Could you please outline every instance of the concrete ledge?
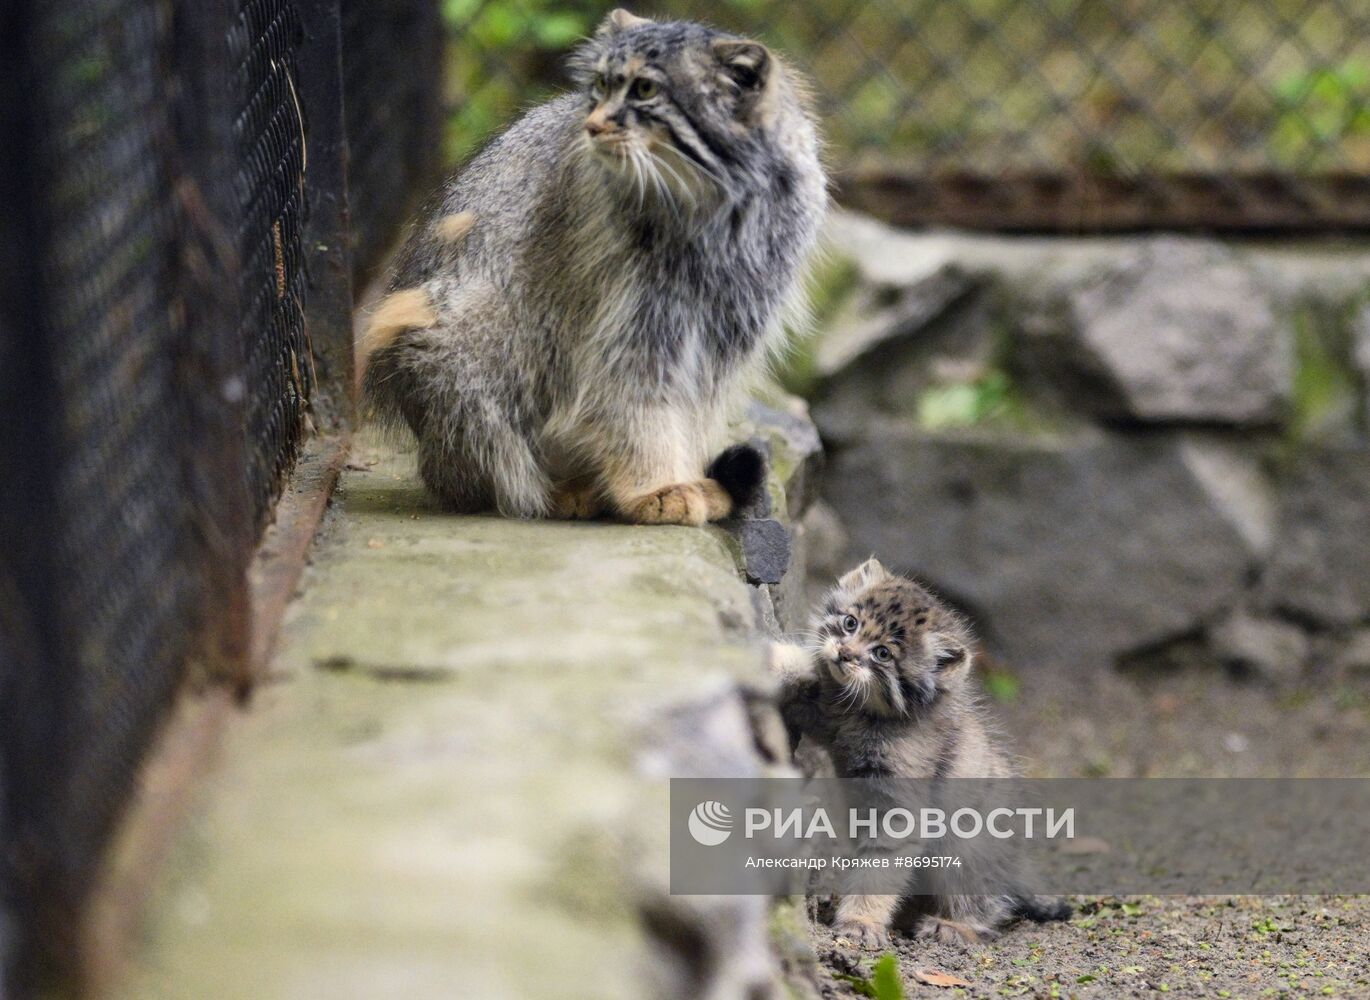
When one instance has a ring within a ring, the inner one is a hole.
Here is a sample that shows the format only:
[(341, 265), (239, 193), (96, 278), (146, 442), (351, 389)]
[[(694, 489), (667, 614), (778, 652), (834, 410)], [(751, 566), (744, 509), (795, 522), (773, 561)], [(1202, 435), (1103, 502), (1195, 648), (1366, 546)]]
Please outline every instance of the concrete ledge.
[(747, 996), (777, 980), (763, 900), (671, 898), (666, 894), (668, 776), (755, 774), (765, 766), (739, 686), (765, 684), (754, 594), (738, 568), (739, 546), (725, 531), (458, 518), (434, 512), (413, 476), (412, 456), (364, 440), (346, 469), (298, 600), (291, 610), (271, 676), (233, 731), (193, 823), (178, 840), (126, 997), (218, 1000), (312, 998)]

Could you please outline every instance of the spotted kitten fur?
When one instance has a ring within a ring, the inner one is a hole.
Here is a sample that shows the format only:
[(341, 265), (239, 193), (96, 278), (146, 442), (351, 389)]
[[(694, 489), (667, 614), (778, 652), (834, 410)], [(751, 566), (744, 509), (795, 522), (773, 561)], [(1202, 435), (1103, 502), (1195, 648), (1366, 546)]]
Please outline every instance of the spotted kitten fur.
[[(830, 753), (838, 778), (1011, 778), (1016, 768), (978, 702), (971, 674), (973, 639), (965, 620), (917, 583), (891, 573), (873, 558), (839, 579), (813, 619), (811, 646), (777, 645), (772, 650), (772, 666), (781, 677), (780, 710), (792, 734), (808, 736)], [(993, 937), (998, 926), (1018, 916), (1040, 921), (1067, 919), (1071, 910), (1062, 902), (1044, 902), (1014, 891), (1012, 870), (1008, 870), (1002, 895), (847, 895), (838, 902), (834, 931), (865, 947), (885, 947), (892, 923), (913, 919), (917, 936), (968, 945)]]
[[(364, 397), (379, 417), (407, 425), (418, 438), (420, 474), (431, 491), (458, 512), (494, 508), (510, 516), (588, 517), (607, 512), (633, 522), (697, 524), (727, 516), (742, 489), (705, 474), (730, 408), (769, 355), (781, 346), (784, 319), (800, 302), (801, 275), (827, 205), (826, 181), (818, 159), (818, 138), (797, 76), (763, 45), (694, 23), (648, 21), (616, 9), (570, 61), (577, 90), (535, 108), (478, 155), (448, 187), (403, 248), (386, 298), (379, 304), (359, 350), (369, 356)], [(758, 479), (757, 463), (732, 452), (733, 462), (713, 466), (720, 478)]]

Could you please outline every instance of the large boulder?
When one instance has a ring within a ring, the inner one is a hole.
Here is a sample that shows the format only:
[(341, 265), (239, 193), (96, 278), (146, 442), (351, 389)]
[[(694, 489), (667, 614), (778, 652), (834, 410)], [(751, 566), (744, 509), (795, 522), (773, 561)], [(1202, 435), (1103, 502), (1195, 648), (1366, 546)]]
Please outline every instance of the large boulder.
[(1363, 444), (1342, 446), (1306, 446), (1295, 456), (1283, 477), (1277, 524), (1271, 555), (1262, 580), (1262, 592), (1267, 606), (1320, 625), (1347, 625), (1370, 618), (1370, 448)]
[(1014, 349), (1025, 372), (1053, 389), (1072, 406), (1096, 418), (1122, 422), (1272, 424), (1286, 416), (1293, 387), (1293, 338), (1278, 301), (1258, 267), (1222, 245), (1194, 240), (1159, 238), (1142, 242), (1083, 271), (1044, 266), (1035, 277), (1017, 278), (1006, 287), (1005, 313), (1018, 316), (1020, 335)]
[(1115, 435), (1085, 430), (1060, 436), (1003, 436), (974, 431), (930, 432), (907, 420), (872, 418), (862, 441), (833, 453), (825, 494), (850, 533), (849, 558), (878, 553), (882, 560), (925, 579), (973, 614), (990, 643), (1022, 665), (1053, 662), (1094, 666), (1200, 627), (1239, 600), (1249, 573), (1269, 543), (1268, 505), (1254, 457), (1216, 442), (1183, 436)]

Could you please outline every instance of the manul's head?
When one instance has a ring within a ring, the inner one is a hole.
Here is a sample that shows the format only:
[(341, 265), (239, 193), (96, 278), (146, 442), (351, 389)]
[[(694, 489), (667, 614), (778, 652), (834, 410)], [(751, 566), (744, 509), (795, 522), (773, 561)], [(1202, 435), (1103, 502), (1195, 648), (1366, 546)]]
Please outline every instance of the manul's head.
[(799, 109), (785, 68), (764, 45), (695, 23), (650, 21), (619, 9), (609, 14), (595, 35), (574, 52), (569, 65), (585, 99), (584, 140), (590, 153), (644, 197), (667, 197), (688, 204), (731, 197), (775, 175), (774, 131), (784, 117), (787, 101)]
[(972, 659), (970, 630), (961, 617), (919, 584), (890, 572), (873, 558), (841, 577), (820, 607), (811, 627), (814, 657), (839, 691), (838, 701), (841, 706), (887, 717), (910, 717), (966, 683)]

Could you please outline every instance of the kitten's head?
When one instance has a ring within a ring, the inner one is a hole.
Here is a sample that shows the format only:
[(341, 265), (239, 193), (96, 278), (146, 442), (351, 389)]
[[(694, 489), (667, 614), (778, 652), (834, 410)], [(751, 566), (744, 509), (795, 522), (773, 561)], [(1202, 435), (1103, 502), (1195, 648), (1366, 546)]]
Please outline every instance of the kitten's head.
[(840, 691), (836, 700), (841, 706), (886, 717), (911, 717), (943, 695), (964, 686), (970, 673), (972, 635), (963, 619), (920, 585), (889, 572), (873, 558), (842, 577), (822, 605), (813, 623), (814, 656)]
[(690, 22), (654, 22), (618, 9), (609, 14), (596, 33), (573, 53), (569, 67), (585, 98), (585, 143), (596, 159), (642, 193), (669, 195), (676, 203), (726, 199), (757, 178), (757, 158), (763, 155), (762, 132), (774, 123), (785, 70), (763, 45)]

